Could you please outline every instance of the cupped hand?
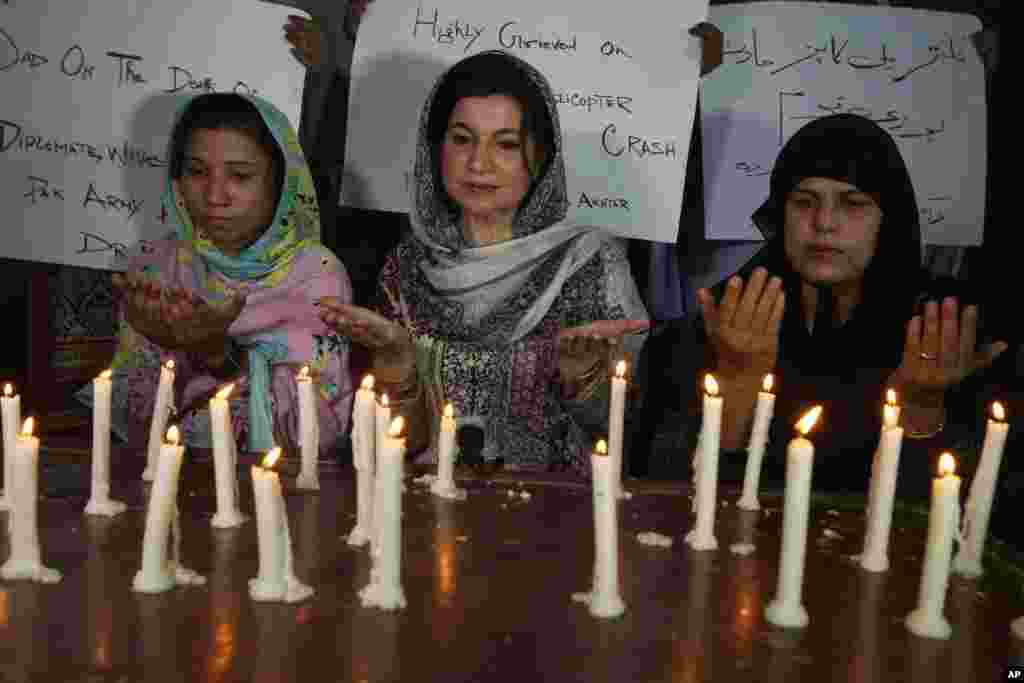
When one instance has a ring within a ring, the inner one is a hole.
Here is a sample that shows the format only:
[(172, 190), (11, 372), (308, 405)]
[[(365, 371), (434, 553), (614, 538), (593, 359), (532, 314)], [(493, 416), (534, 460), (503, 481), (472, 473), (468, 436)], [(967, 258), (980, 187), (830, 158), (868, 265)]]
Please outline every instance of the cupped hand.
[(779, 334), (785, 306), (785, 298), (780, 277), (770, 276), (765, 268), (756, 268), (745, 284), (740, 276), (730, 278), (720, 302), (716, 303), (711, 293), (706, 289), (699, 290), (697, 296), (703, 315), (708, 336), (716, 356), (716, 371), (727, 376), (758, 376), (771, 372), (775, 366), (778, 352)]
[(316, 68), (320, 66), (322, 57), (322, 35), (320, 29), (314, 21), (295, 15), (289, 15), (288, 22), (284, 27), (286, 41), (293, 46), (291, 52), (306, 68)]
[(319, 315), (324, 323), (357, 344), (371, 349), (374, 353), (373, 367), (376, 373), (396, 374), (398, 378), (404, 378), (415, 366), (415, 352), (411, 336), (405, 327), (369, 309), (349, 304), (340, 303), (333, 297), (324, 297), (318, 301)]
[(647, 331), (650, 327), (650, 322), (646, 320), (601, 320), (561, 330), (558, 336), (559, 364), (559, 373), (563, 385), (570, 386), (593, 370), (604, 372), (617, 360), (622, 338), (626, 335)]
[(897, 380), (908, 392), (926, 395), (938, 395), (978, 371), (989, 367), (1008, 346), (1005, 342), (999, 341), (976, 348), (978, 317), (978, 307), (972, 304), (961, 308), (955, 297), (947, 297), (942, 302), (928, 301), (925, 305), (923, 315), (916, 315), (908, 322), (902, 362), (896, 373)]
[(122, 299), (125, 316), (131, 327), (154, 343), (167, 349), (189, 352), (215, 353), (223, 348), (228, 329), (244, 308), (246, 297), (240, 294), (231, 295), (221, 304), (211, 304), (196, 294), (182, 288), (166, 287), (136, 271), (123, 275), (115, 274), (112, 281)]

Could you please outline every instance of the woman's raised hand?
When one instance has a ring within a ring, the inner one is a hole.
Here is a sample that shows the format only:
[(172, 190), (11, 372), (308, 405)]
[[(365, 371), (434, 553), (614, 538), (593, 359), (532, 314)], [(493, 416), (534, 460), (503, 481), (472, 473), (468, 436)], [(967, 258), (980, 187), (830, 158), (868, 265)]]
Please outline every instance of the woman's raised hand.
[(295, 15), (289, 15), (288, 22), (284, 27), (286, 41), (292, 45), (292, 53), (306, 68), (319, 68), (322, 58), (322, 45), (323, 39), (320, 29), (314, 21)]
[(896, 372), (896, 380), (907, 391), (921, 395), (940, 394), (972, 374), (990, 366), (1007, 347), (1005, 342), (995, 342), (976, 349), (978, 314), (977, 306), (969, 305), (961, 309), (956, 298), (948, 297), (941, 302), (927, 301), (922, 315), (916, 315), (907, 324), (906, 337), (902, 361)]
[(710, 73), (722, 64), (724, 55), (724, 33), (716, 26), (708, 22), (700, 22), (689, 29), (689, 34), (702, 39), (700, 76), (704, 76)]
[(716, 357), (716, 372), (729, 377), (746, 376), (760, 376), (773, 371), (777, 358), (779, 334), (784, 311), (785, 299), (781, 279), (776, 276), (770, 277), (764, 268), (756, 268), (745, 284), (739, 276), (730, 278), (720, 302), (716, 303), (708, 289), (698, 290), (697, 297), (704, 317), (706, 329)]
[(166, 287), (136, 271), (113, 276), (113, 283), (122, 298), (125, 316), (132, 328), (156, 344), (169, 350), (201, 353), (222, 352), (229, 327), (242, 311), (246, 300), (244, 295), (237, 294), (228, 298), (220, 305), (212, 305), (193, 292), (178, 287)]
[(373, 368), (376, 373), (385, 375), (379, 381), (396, 382), (406, 378), (415, 368), (415, 351), (412, 339), (406, 328), (369, 309), (353, 305), (340, 303), (333, 297), (323, 297), (318, 302), (320, 319), (327, 325), (357, 344), (371, 349), (374, 353)]

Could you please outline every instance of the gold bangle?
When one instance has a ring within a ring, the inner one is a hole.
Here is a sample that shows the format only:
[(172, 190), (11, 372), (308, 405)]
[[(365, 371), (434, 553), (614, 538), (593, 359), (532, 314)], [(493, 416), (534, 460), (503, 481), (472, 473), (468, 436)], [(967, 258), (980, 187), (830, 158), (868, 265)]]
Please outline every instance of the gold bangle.
[(927, 439), (936, 436), (944, 430), (945, 422), (940, 422), (936, 428), (930, 431), (916, 431), (908, 430), (905, 432), (905, 436), (910, 439)]

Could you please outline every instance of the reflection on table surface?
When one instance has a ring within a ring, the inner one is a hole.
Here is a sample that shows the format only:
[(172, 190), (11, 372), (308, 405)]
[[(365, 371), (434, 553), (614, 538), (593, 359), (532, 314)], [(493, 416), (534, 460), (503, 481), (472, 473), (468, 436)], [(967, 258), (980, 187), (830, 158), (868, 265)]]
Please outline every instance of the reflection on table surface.
[[(316, 589), (313, 598), (298, 604), (254, 603), (246, 586), (258, 569), (257, 540), (248, 467), (239, 467), (242, 511), (251, 517), (241, 528), (215, 529), (209, 525), (216, 506), (211, 465), (191, 460), (183, 469), (180, 499), (183, 563), (207, 577), (207, 584), (153, 595), (133, 593), (130, 583), (140, 564), (147, 486), (138, 480), (142, 460), (116, 466), (112, 497), (128, 502), (129, 511), (112, 519), (83, 516), (89, 482), (40, 501), (39, 520), (44, 563), (63, 571), (64, 580), (56, 586), (0, 581), (0, 682), (240, 681), (634, 681), (847, 681), (852, 682), (996, 680), (1020, 646), (1009, 635), (1008, 622), (1024, 613), (1019, 599), (979, 594), (976, 585), (954, 579), (946, 610), (955, 631), (949, 642), (920, 642), (901, 623), (916, 601), (924, 532), (894, 532), (893, 570), (881, 576), (863, 572), (848, 558), (861, 550), (863, 517), (852, 512), (839, 517), (817, 509), (812, 515), (804, 598), (812, 623), (803, 631), (783, 631), (765, 623), (762, 611), (775, 592), (781, 507), (778, 495), (761, 497), (766, 512), (751, 519), (734, 514), (735, 495), (724, 491), (716, 528), (719, 551), (694, 553), (681, 539), (693, 524), (691, 501), (681, 483), (629, 482), (633, 497), (620, 505), (621, 592), (628, 610), (620, 620), (596, 620), (569, 596), (590, 586), (593, 568), (593, 525), (589, 485), (563, 477), (505, 473), (495, 480), (459, 482), (471, 492), (466, 501), (440, 500), (409, 476), (404, 504), (402, 577), (408, 608), (392, 613), (361, 607), (357, 593), (369, 580), (369, 549), (349, 547), (344, 540), (355, 521), (355, 481), (349, 468), (322, 469), (320, 493), (297, 492), (283, 476), (298, 578)], [(671, 549), (639, 545), (636, 534), (651, 530), (674, 538)], [(751, 539), (758, 549), (746, 558), (729, 552), (730, 544)], [(0, 559), (9, 553), (5, 513), (0, 513)], [(508, 495), (526, 489), (530, 498)]]

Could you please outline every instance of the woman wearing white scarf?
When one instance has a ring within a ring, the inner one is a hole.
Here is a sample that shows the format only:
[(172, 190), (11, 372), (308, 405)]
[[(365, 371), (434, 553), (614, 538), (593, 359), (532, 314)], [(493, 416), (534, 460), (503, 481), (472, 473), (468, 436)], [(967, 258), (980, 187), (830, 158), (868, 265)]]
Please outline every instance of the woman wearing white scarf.
[(410, 444), (421, 447), (429, 443), (444, 404), (452, 402), (461, 426), (475, 425), (483, 429), (483, 460), (532, 470), (567, 465), (585, 474), (589, 441), (584, 431), (603, 432), (606, 427), (610, 364), (619, 357), (638, 352), (648, 327), (647, 314), (632, 279), (622, 241), (596, 229), (566, 224), (567, 199), (561, 132), (552, 91), (543, 76), (524, 61), (503, 52), (485, 52), (460, 61), (438, 80), (422, 112), (414, 174), (412, 232), (387, 260), (381, 274), (379, 312), (322, 301), (323, 319), (355, 342), (373, 349), (373, 373), (411, 421)]

